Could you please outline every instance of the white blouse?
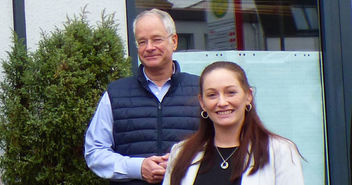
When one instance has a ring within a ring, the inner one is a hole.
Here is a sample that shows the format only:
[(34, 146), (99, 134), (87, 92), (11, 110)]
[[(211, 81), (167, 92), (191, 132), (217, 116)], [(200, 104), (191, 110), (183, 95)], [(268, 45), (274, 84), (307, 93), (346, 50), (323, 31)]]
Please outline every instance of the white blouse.
[[(271, 137), (269, 141), (269, 152), (270, 156), (269, 163), (262, 168), (258, 170), (255, 174), (248, 175), (252, 167), (247, 168), (242, 177), (241, 185), (304, 185), (304, 181), (301, 163), (301, 158), (294, 144), (291, 142), (285, 139), (277, 137)], [(200, 151), (193, 160), (184, 177), (181, 182), (181, 185), (193, 185), (195, 179), (199, 169), (200, 165), (200, 161), (205, 153)], [(163, 185), (169, 185), (170, 181), (171, 171), (174, 165), (177, 156), (182, 146), (183, 142), (179, 142), (173, 146), (170, 153), (168, 165), (166, 171), (163, 182)], [(253, 161), (250, 162), (253, 164)]]

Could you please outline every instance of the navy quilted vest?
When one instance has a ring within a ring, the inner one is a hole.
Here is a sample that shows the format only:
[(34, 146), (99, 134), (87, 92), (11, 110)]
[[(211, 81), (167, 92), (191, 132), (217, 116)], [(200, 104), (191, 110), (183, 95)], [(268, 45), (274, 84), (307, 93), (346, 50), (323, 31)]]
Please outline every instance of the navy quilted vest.
[(115, 143), (113, 149), (120, 154), (130, 156), (139, 156), (148, 157), (154, 155), (162, 155), (168, 152), (173, 144), (194, 132), (198, 127), (200, 108), (197, 97), (198, 89), (198, 76), (180, 72), (180, 67), (175, 60), (175, 73), (171, 78), (171, 86), (161, 103), (158, 100), (149, 89), (146, 80), (142, 71), (141, 65), (136, 76), (120, 79), (109, 84), (108, 88), (108, 92), (112, 107), (114, 123), (113, 124), (113, 135)]

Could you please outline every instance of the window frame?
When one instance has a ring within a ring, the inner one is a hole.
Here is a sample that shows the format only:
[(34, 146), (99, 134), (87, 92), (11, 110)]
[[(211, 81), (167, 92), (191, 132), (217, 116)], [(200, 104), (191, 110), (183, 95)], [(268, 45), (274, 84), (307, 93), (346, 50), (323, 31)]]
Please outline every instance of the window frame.
[(325, 94), (325, 102), (327, 142), (327, 154), (328, 163), (326, 180), (332, 185), (351, 184), (351, 168), (350, 164), (351, 156), (350, 152), (351, 136), (352, 81), (351, 71), (345, 69), (352, 69), (352, 52), (352, 38), (350, 34), (352, 30), (351, 0), (339, 0), (335, 1), (325, 0), (320, 0), (320, 19), (321, 23), (320, 27), (321, 33), (321, 37), (323, 74)]
[[(338, 0), (334, 1), (328, 0), (318, 0), (318, 5), (320, 17), (320, 25), (322, 60), (323, 83), (325, 95), (323, 100), (325, 104), (326, 139), (325, 140), (327, 148), (326, 153), (326, 161), (325, 165), (326, 173), (326, 185), (340, 185), (342, 184), (351, 185), (351, 129), (352, 105), (352, 71), (347, 69), (352, 69), (352, 36), (349, 34), (352, 33), (352, 15), (351, 0)], [(132, 70), (136, 73), (138, 66), (138, 56), (133, 34), (133, 21), (136, 15), (135, 6), (135, 0), (126, 0), (126, 9), (128, 28), (128, 47), (129, 55), (132, 60)]]

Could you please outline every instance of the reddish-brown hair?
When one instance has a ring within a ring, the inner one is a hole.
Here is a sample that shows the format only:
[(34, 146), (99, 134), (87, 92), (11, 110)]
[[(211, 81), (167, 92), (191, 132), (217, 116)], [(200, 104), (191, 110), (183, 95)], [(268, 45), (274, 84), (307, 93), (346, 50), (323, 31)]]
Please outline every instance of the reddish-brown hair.
[[(238, 168), (232, 169), (231, 181), (232, 181), (241, 176), (244, 171), (248, 168), (251, 160), (254, 161), (250, 174), (254, 174), (259, 169), (265, 166), (269, 161), (269, 149), (268, 151), (269, 136), (274, 136), (275, 134), (267, 130), (262, 123), (256, 111), (253, 98), (251, 103), (253, 108), (248, 112), (246, 110), (244, 122), (240, 134), (240, 145), (237, 151), (234, 155), (232, 162), (233, 166)], [(205, 119), (201, 118), (198, 130), (189, 138), (185, 141), (172, 168), (171, 177), (171, 185), (179, 185), (187, 170), (196, 154), (201, 151), (206, 151), (203, 160), (211, 160), (215, 154), (214, 141), (215, 132), (212, 121), (209, 118)], [(251, 94), (250, 87), (245, 72), (240, 66), (233, 62), (219, 61), (220, 62), (215, 62), (207, 66), (203, 71), (200, 77), (200, 96), (203, 92), (204, 77), (213, 70), (221, 68), (229, 70), (235, 73), (244, 91)]]

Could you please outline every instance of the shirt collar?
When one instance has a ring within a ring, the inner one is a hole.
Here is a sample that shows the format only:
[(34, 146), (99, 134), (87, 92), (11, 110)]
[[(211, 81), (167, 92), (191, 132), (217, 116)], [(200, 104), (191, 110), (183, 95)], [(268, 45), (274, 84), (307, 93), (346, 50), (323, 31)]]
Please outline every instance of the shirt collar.
[[(146, 79), (150, 84), (150, 82), (155, 83), (146, 75), (144, 65), (143, 68), (143, 73)], [(173, 74), (175, 74), (176, 70), (175, 72), (176, 68), (175, 70), (175, 66), (174, 62), (172, 66), (173, 68)], [(170, 81), (171, 79), (171, 77), (169, 77), (167, 81)]]

